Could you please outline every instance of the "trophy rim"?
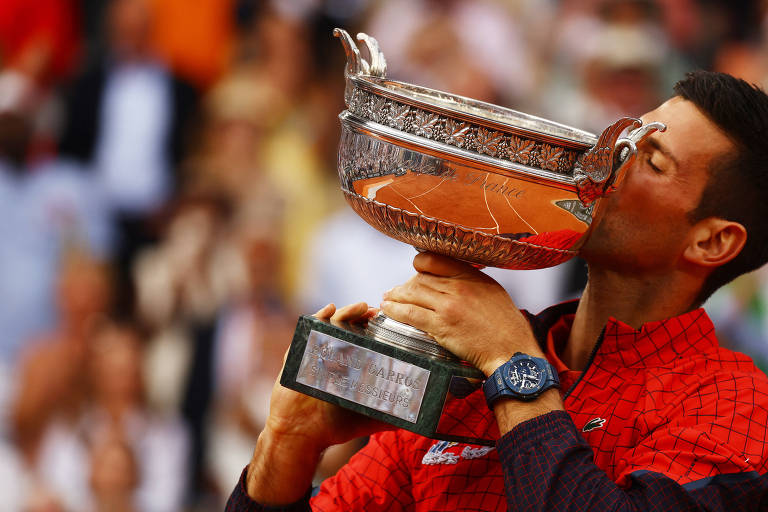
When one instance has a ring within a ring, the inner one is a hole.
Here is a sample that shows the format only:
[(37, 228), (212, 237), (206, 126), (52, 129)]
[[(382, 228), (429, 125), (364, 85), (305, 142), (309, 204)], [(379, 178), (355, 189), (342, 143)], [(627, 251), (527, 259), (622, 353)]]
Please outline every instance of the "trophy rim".
[(585, 150), (591, 147), (597, 142), (598, 138), (594, 133), (544, 118), (525, 113), (499, 105), (423, 86), (395, 80), (367, 75), (357, 75), (347, 77), (356, 86), (370, 93), (426, 110), (505, 132), (525, 136), (575, 149)]

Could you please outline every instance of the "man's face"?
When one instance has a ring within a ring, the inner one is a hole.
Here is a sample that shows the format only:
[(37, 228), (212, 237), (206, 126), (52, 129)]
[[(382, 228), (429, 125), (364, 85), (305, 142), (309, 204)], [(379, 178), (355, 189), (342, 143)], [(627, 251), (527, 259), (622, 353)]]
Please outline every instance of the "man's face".
[(734, 146), (722, 131), (701, 113), (694, 104), (679, 97), (674, 97), (652, 111), (642, 116), (644, 123), (659, 121), (667, 126), (666, 132), (655, 132), (639, 145), (637, 159), (628, 170), (623, 182), (616, 191), (603, 200), (603, 215), (580, 253), (590, 265), (618, 271), (645, 274), (662, 272), (676, 265), (687, 243), (687, 237), (692, 227), (687, 215), (696, 208), (708, 179), (710, 163), (734, 150)]

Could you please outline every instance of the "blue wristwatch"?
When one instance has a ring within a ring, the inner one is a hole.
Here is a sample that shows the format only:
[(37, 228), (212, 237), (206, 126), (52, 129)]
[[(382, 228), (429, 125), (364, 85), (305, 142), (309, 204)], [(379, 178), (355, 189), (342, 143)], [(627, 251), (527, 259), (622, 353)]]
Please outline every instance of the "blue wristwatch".
[(529, 401), (535, 399), (548, 389), (560, 386), (559, 378), (553, 366), (545, 359), (528, 355), (519, 352), (514, 354), (512, 358), (497, 369), (488, 377), (483, 385), (484, 392), (487, 404), (492, 409), (496, 401), (502, 398), (510, 398), (525, 401)]

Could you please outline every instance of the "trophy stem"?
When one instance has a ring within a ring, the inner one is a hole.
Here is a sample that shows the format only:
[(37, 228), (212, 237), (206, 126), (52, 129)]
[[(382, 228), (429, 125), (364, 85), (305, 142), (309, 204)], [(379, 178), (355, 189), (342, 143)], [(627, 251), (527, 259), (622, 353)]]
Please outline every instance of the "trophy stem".
[(377, 341), (434, 357), (447, 360), (460, 361), (457, 357), (442, 347), (428, 334), (407, 324), (394, 320), (380, 312), (369, 320), (366, 332)]

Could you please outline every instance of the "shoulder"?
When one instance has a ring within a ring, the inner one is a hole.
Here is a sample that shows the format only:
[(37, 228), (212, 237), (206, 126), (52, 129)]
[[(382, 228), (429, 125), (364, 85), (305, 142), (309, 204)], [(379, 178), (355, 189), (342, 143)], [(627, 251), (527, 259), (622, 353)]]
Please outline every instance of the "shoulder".
[(667, 406), (693, 401), (700, 404), (727, 404), (731, 406), (756, 407), (760, 406), (768, 408), (768, 376), (759, 369), (748, 356), (718, 346), (692, 357), (680, 358), (665, 366), (646, 370), (646, 383), (648, 392), (653, 394), (658, 392), (665, 396)]

